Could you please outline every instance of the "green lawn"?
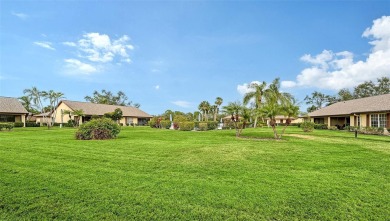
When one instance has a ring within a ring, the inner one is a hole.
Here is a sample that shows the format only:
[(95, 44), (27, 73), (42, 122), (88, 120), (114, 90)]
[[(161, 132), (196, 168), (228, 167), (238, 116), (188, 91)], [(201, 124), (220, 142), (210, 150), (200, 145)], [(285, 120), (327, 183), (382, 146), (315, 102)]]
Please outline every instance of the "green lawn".
[[(116, 140), (104, 141), (80, 141), (74, 139), (74, 129), (16, 128), (12, 132), (0, 131), (0, 220), (32, 219), (37, 220), (49, 219), (98, 220), (106, 219), (127, 220), (303, 220), (388, 220), (390, 216), (390, 137), (361, 135), (356, 140), (353, 133), (334, 131), (315, 131), (311, 133), (304, 133), (297, 128), (288, 128), (282, 141), (246, 139), (235, 139), (235, 130), (198, 132), (188, 132), (140, 128), (124, 128)], [(273, 137), (272, 130), (267, 128), (244, 130), (243, 137)]]

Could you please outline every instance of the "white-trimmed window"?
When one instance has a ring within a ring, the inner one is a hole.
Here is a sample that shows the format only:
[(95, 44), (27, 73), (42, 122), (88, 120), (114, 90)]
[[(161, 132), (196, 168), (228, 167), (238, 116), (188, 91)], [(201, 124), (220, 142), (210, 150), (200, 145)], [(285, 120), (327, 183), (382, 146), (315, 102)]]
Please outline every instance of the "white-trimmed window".
[(356, 127), (360, 127), (361, 126), (360, 121), (360, 115), (354, 117), (356, 117), (355, 120), (356, 118), (355, 125)]
[(380, 127), (385, 128), (387, 125), (387, 118), (386, 114), (372, 114), (370, 115), (371, 123), (371, 127)]

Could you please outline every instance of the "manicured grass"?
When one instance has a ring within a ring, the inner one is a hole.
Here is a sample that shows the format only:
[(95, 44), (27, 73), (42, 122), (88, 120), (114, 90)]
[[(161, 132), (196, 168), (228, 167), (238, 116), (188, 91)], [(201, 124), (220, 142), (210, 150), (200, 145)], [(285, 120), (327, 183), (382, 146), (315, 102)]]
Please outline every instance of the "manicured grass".
[[(361, 135), (356, 140), (353, 133), (334, 131), (316, 131), (304, 134), (299, 128), (288, 128), (282, 141), (246, 139), (236, 139), (234, 130), (198, 132), (188, 132), (140, 128), (124, 128), (116, 140), (104, 141), (80, 141), (74, 139), (74, 129), (18, 128), (11, 132), (0, 132), (0, 220), (32, 219), (37, 220), (51, 219), (98, 220), (106, 219), (135, 220), (322, 220), (385, 220), (390, 218), (390, 137)], [(273, 137), (271, 128), (245, 129), (243, 135), (249, 137)]]

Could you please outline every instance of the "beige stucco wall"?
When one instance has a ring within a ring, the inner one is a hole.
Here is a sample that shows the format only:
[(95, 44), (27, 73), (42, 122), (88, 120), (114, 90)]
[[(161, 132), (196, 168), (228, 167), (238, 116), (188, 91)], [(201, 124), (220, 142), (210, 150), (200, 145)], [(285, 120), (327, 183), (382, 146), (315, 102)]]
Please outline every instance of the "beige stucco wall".
[(25, 127), (26, 120), (26, 116), (24, 115), (16, 115), (15, 118), (15, 122), (23, 122), (24, 124)]
[[(61, 114), (61, 110), (66, 111), (64, 110), (73, 111), (73, 110), (66, 105), (67, 104), (61, 103), (57, 108), (57, 113), (55, 117), (55, 123), (66, 123), (70, 120), (69, 115), (70, 114), (64, 114), (62, 117), (63, 117), (63, 121), (61, 121)], [(73, 115), (71, 118), (73, 119)]]
[(16, 115), (15, 118), (15, 122), (22, 122), (22, 115)]
[(361, 126), (363, 127), (367, 127), (368, 126), (367, 123), (367, 115), (365, 114), (360, 114), (360, 118)]
[(40, 117), (36, 117), (36, 123), (42, 124), (41, 125), (42, 127), (43, 123), (51, 123), (52, 119), (53, 118), (49, 117), (44, 118), (39, 116)]
[(298, 118), (293, 120), (292, 119), (291, 123), (300, 123), (304, 122), (304, 119), (302, 118)]
[(132, 118), (132, 123), (138, 124), (138, 118), (134, 117), (123, 117), (120, 122), (121, 124), (122, 122), (124, 126), (128, 126), (126, 125), (128, 124), (131, 122), (130, 118), (131, 120)]
[(352, 115), (350, 117), (350, 126), (355, 126), (355, 117), (356, 116)]

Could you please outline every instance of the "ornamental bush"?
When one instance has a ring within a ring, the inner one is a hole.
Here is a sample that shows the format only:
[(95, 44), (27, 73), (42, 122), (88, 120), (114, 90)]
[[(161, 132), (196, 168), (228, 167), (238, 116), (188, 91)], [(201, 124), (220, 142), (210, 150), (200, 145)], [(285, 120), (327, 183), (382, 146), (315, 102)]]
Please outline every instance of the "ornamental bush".
[(7, 129), (9, 131), (13, 129), (14, 127), (14, 123), (0, 123), (0, 131), (4, 129)]
[(311, 132), (315, 129), (314, 128), (315, 123), (311, 122), (307, 122), (309, 121), (301, 123), (300, 127), (301, 127), (304, 132)]
[(154, 118), (150, 119), (150, 121), (148, 123), (151, 128), (156, 128), (157, 126), (157, 122), (156, 118)]
[(195, 123), (193, 122), (180, 122), (179, 125), (179, 130), (184, 131), (190, 131), (194, 129), (195, 125)]
[(208, 124), (205, 122), (200, 122), (198, 128), (200, 131), (207, 131), (208, 127)]
[(171, 122), (168, 120), (163, 120), (160, 122), (161, 128), (169, 129), (171, 125)]
[(218, 122), (216, 121), (208, 121), (207, 124), (207, 129), (210, 130), (215, 130), (218, 126)]
[(80, 126), (75, 135), (77, 140), (98, 140), (111, 139), (116, 138), (120, 131), (120, 127), (117, 123), (110, 119), (106, 118), (102, 118), (100, 119), (94, 119)]
[(26, 127), (40, 127), (40, 124), (35, 122), (26, 122)]
[[(22, 122), (15, 122), (14, 125), (14, 127), (24, 127), (24, 123)], [(27, 122), (26, 125), (27, 127)]]
[(328, 128), (327, 124), (314, 124), (314, 129), (328, 129)]

